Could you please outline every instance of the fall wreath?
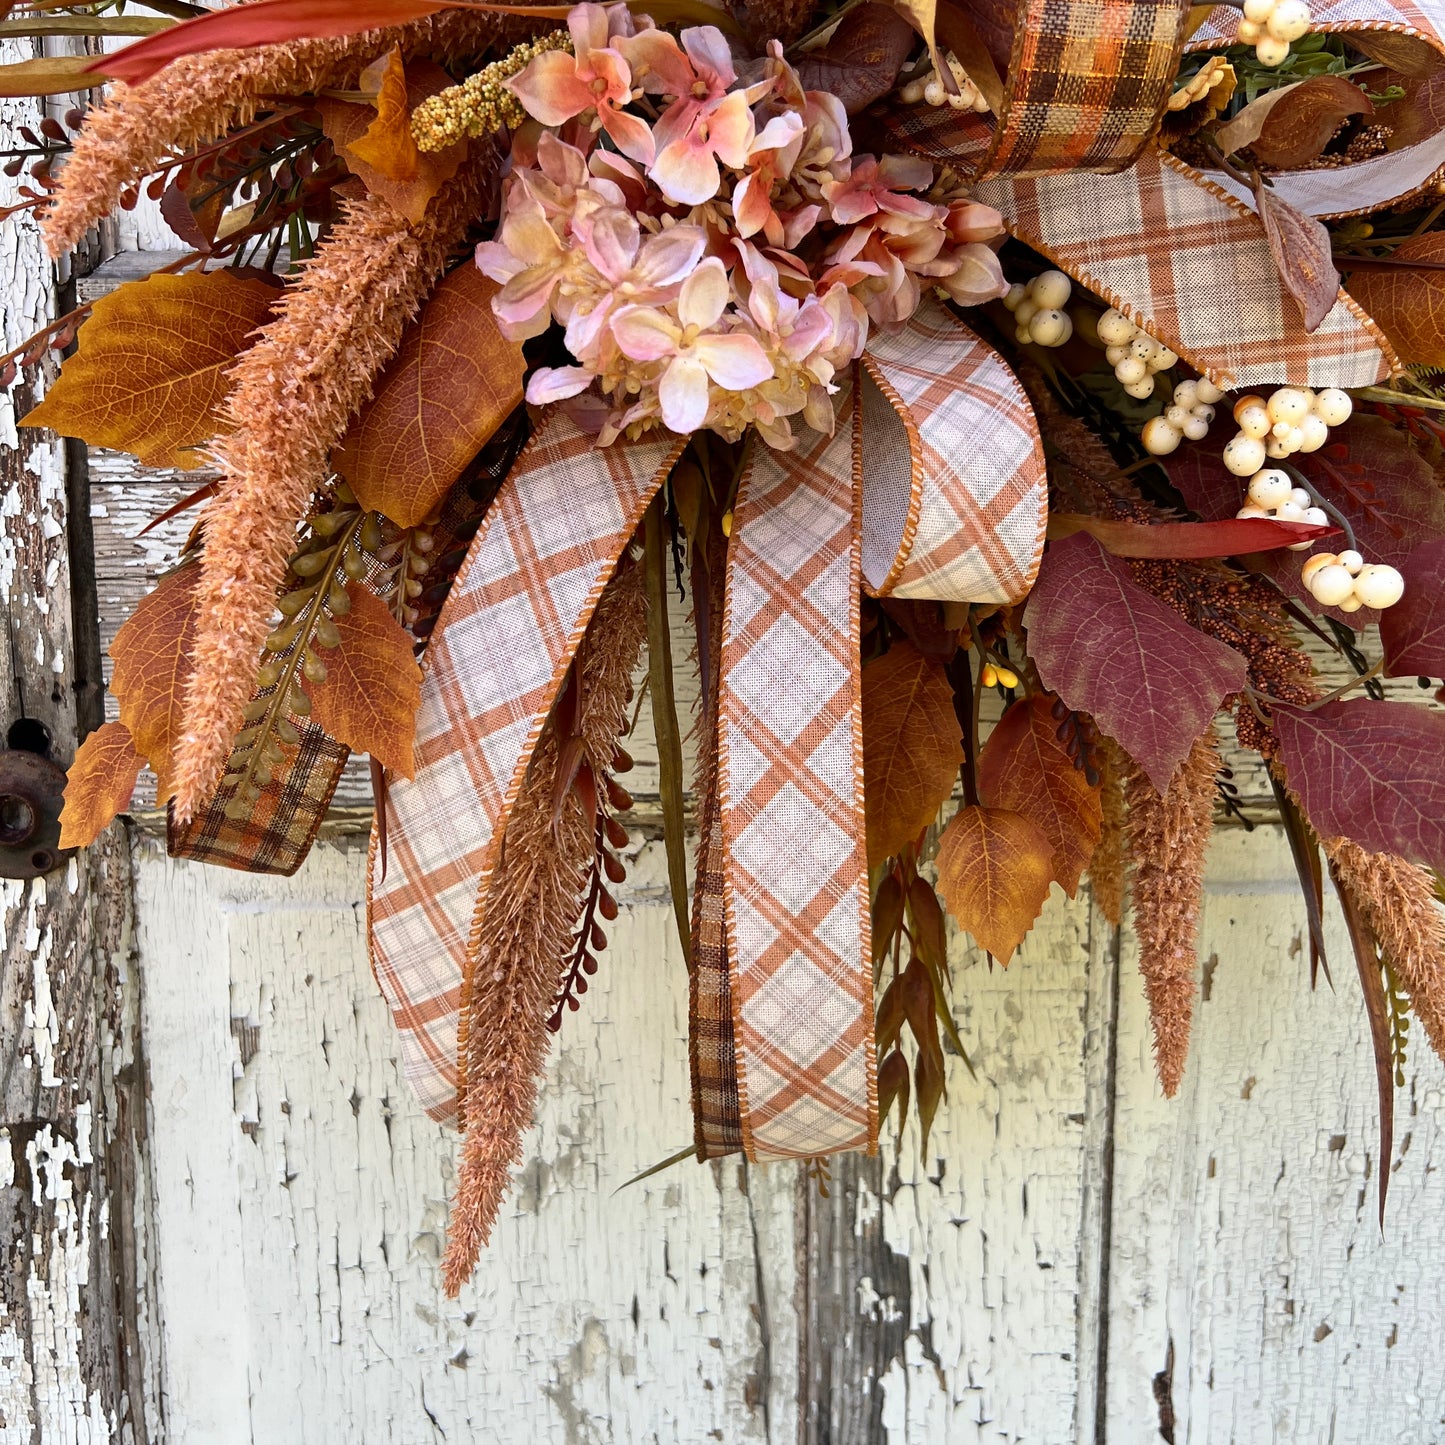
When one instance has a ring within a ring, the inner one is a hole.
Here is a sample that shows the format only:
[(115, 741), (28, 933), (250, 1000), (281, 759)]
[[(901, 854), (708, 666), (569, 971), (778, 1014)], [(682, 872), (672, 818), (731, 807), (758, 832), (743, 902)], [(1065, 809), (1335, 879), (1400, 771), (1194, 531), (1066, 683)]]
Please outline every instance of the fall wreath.
[[(425, 1108), (461, 1129), (462, 1165), (443, 1272), (454, 1292), (472, 1270), (520, 1153), (550, 1035), (579, 1004), (618, 906), (635, 671), (645, 647), (674, 908), (688, 964), (696, 1156), (813, 1157), (876, 1146), (881, 1120), (916, 1109), (926, 1138), (954, 1043), (944, 913), (1006, 965), (1056, 883), (1072, 896), (1084, 876), (1114, 924), (1131, 901), (1163, 1089), (1176, 1090), (1189, 1043), (1204, 849), (1221, 800), (1221, 731), (1265, 759), (1306, 898), (1312, 966), (1322, 961), (1325, 870), (1344, 909), (1375, 1042), (1385, 1134), (1411, 1010), (1445, 1051), (1445, 947), (1435, 870), (1445, 867), (1445, 721), (1427, 691), (1445, 672), (1445, 9), (1440, 0), (1245, 0), (1241, 8), (1162, 0), (754, 0), (507, 6), (471, 0), (260, 0), (192, 18), (144, 20), (127, 48), (0, 69), (5, 94), (62, 93), (108, 80), (104, 103), (22, 135), (12, 224), (37, 218), (55, 255), (143, 188), (189, 250), (183, 260), (63, 318), (3, 360), (6, 381), (78, 341), (28, 422), (178, 469), (213, 464), (186, 549), (112, 647), (118, 717), (85, 740), (69, 773), (64, 843), (86, 845), (128, 804), (141, 766), (154, 769), (176, 856), (289, 873), (309, 850), (349, 751), (370, 754), (377, 801), (367, 888), (372, 962)], [(684, 598), (703, 688), (697, 717), (678, 717), (667, 620)], [(1301, 642), (1310, 636), (1350, 664), (1354, 680), (1327, 692)], [(697, 817), (685, 817), (682, 732), (698, 736)], [(6, 29), (53, 29), (54, 5), (20, 3)], [(1381, 678), (1420, 679), (1422, 697), (1386, 697)]]

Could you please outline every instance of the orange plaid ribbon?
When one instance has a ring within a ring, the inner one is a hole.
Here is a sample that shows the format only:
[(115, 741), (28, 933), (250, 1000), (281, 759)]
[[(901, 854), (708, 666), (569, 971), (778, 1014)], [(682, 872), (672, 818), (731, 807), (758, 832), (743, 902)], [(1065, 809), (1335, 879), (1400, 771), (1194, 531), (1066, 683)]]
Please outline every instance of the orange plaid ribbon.
[[(873, 1146), (877, 1128), (859, 710), (858, 592), (1008, 602), (1026, 593), (1041, 554), (1047, 501), (1042, 449), (1030, 408), (1002, 360), (932, 301), (898, 334), (877, 339), (843, 393), (840, 427), (789, 454), (758, 447), (741, 484), (729, 544), (716, 716), (718, 758), (711, 873), (720, 882), (721, 908), (711, 914), (710, 950), (727, 964), (708, 975), (715, 1048), (705, 1072), (727, 1066), (736, 1081), (737, 1115), (716, 1125), (754, 1158), (789, 1157)], [(551, 411), (513, 470), (479, 532), (430, 644), (417, 735), (418, 775), (391, 783), (387, 798), (388, 874), (371, 869), (369, 899), (373, 965), (400, 1031), (405, 1069), (430, 1113), (446, 1120), (457, 1114), (459, 1020), (490, 872), (526, 767), (595, 603), (682, 445), (671, 437), (595, 449), (560, 411)]]

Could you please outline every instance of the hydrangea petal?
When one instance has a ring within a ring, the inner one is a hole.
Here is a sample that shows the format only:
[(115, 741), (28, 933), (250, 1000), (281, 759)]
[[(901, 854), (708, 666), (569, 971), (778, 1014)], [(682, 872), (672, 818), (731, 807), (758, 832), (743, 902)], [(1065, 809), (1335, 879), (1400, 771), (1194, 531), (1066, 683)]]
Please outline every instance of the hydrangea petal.
[(691, 351), (716, 383), (727, 390), (742, 391), (770, 380), (774, 376), (773, 366), (756, 339), (740, 332), (726, 335), (706, 335), (698, 338)]
[(675, 432), (685, 435), (699, 429), (705, 421), (708, 408), (708, 375), (701, 361), (688, 357), (678, 357), (671, 363), (661, 380), (658, 391), (662, 417), (667, 426)]

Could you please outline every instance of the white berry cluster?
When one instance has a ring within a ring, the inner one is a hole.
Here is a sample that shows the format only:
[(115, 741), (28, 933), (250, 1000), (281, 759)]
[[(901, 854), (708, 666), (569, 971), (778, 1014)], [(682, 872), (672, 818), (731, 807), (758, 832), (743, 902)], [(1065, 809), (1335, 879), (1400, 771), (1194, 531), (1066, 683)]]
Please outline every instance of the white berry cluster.
[(1098, 337), (1105, 343), (1107, 361), (1114, 367), (1115, 375), (1129, 395), (1142, 400), (1154, 395), (1155, 386), (1154, 375), (1177, 364), (1177, 355), (1137, 326), (1119, 311), (1111, 308), (1100, 317), (1097, 326)]
[(1322, 606), (1336, 607), (1348, 614), (1366, 606), (1381, 609), (1393, 606), (1404, 594), (1404, 578), (1396, 568), (1381, 564), (1365, 564), (1360, 552), (1348, 550), (1339, 554), (1321, 553), (1310, 556), (1303, 565), (1301, 576), (1304, 585)]
[(1327, 441), (1329, 428), (1346, 422), (1352, 411), (1352, 401), (1346, 392), (1332, 388), (1316, 392), (1304, 387), (1280, 387), (1267, 398), (1248, 394), (1236, 402), (1232, 413), (1240, 430), (1224, 447), (1223, 457), (1226, 467), (1237, 476), (1251, 477), (1269, 460), (1281, 460), (1298, 452), (1315, 452)]
[(1194, 441), (1203, 440), (1215, 416), (1215, 404), (1222, 399), (1223, 392), (1206, 379), (1181, 381), (1174, 389), (1172, 404), (1160, 415), (1145, 422), (1140, 438), (1147, 452), (1161, 457), (1173, 452), (1184, 438)]
[[(1272, 517), (1278, 520), (1328, 525), (1330, 518), (1326, 511), (1315, 504), (1315, 499), (1306, 488), (1296, 485), (1283, 470), (1266, 468), (1256, 472), (1250, 479), (1245, 503), (1235, 515), (1240, 518)], [(1314, 543), (1307, 541), (1291, 545), (1290, 550), (1308, 550)]]
[(1050, 270), (1040, 274), (1026, 284), (1014, 283), (1003, 300), (1003, 306), (1014, 314), (1016, 325), (1016, 340), (1023, 344), (1032, 343), (1052, 347), (1062, 346), (1073, 333), (1073, 321), (1064, 308), (1071, 295), (1072, 283), (1064, 271)]
[(1277, 66), (1288, 57), (1292, 41), (1302, 38), (1311, 28), (1310, 10), (1304, 0), (1243, 0), (1243, 17), (1238, 28), (1238, 39), (1241, 44), (1254, 44), (1257, 58), (1262, 65)]
[(938, 75), (931, 69), (901, 87), (899, 92), (900, 98), (905, 104), (916, 104), (921, 101), (935, 107), (946, 105), (956, 110), (969, 110), (980, 113), (990, 110), (988, 103), (956, 57), (950, 51), (943, 51), (943, 58), (957, 84), (957, 93), (950, 93)]

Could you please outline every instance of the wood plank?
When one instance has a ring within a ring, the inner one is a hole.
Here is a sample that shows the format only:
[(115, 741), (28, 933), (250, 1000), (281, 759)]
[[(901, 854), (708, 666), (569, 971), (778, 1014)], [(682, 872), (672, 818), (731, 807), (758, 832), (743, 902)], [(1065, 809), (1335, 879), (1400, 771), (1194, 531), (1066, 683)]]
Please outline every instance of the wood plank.
[[(129, 887), (127, 852), (118, 829), (102, 847), (37, 880), (0, 882), (0, 1356), (0, 1437), (29, 1445), (77, 1441), (148, 1440), (156, 1420), (155, 1360), (146, 1331), (145, 1203), (139, 1150), (144, 1130), (133, 980), (119, 954)], [(47, 361), (43, 375), (25, 377), (0, 398), (0, 593), (9, 632), (0, 654), (0, 732), (22, 713), (50, 730), (56, 760), (68, 763), (83, 725), (78, 709), (98, 698), (98, 678), (78, 675), (67, 520), (70, 497), (84, 478), (66, 473), (65, 448), (54, 437), (15, 428), (54, 371)], [(17, 217), (0, 229), (0, 292), (5, 298), (2, 349), (10, 349), (56, 313), (56, 279), (31, 220)], [(45, 111), (36, 101), (0, 101), (0, 134), (38, 121)], [(22, 59), (32, 48), (5, 41), (0, 60)], [(14, 182), (0, 179), (0, 202), (14, 199)]]
[(1154, 1080), (1146, 1017), (1132, 949), (1126, 939), (1121, 976), (1108, 1350), (1107, 1420), (1109, 1444), (1244, 1445), (1281, 1441), (1416, 1445), (1445, 1437), (1445, 1381), (1438, 1359), (1445, 1318), (1438, 1282), (1445, 1274), (1445, 1231), (1440, 1230), (1445, 1070), (1415, 1029), (1406, 1083), (1397, 1102), (1397, 1141), (1385, 1235), (1377, 1227), (1378, 1134), (1372, 1056), (1354, 968), (1336, 905), (1327, 909), (1327, 942), (1337, 987), (1309, 991), (1304, 912), (1279, 830), (1223, 834), (1211, 854), (1201, 940), (1205, 986), (1181, 1097), (1165, 1102)]
[(321, 845), (294, 880), (265, 879), (167, 861), (147, 841), (137, 850), (138, 943), (150, 1072), (167, 1397), (173, 1438), (225, 1445), (270, 1441), (409, 1445), (434, 1440), (694, 1442), (794, 1439), (798, 1336), (792, 1315), (793, 1169), (684, 1164), (625, 1189), (628, 1178), (687, 1144), (686, 981), (672, 927), (660, 847), (649, 843), (635, 862), (598, 983), (560, 1035), (516, 1187), (475, 1280), (454, 1304), (439, 1293), (438, 1266), (456, 1136), (424, 1119), (397, 1072), (395, 1038), (365, 961), (361, 914), (362, 850)]

